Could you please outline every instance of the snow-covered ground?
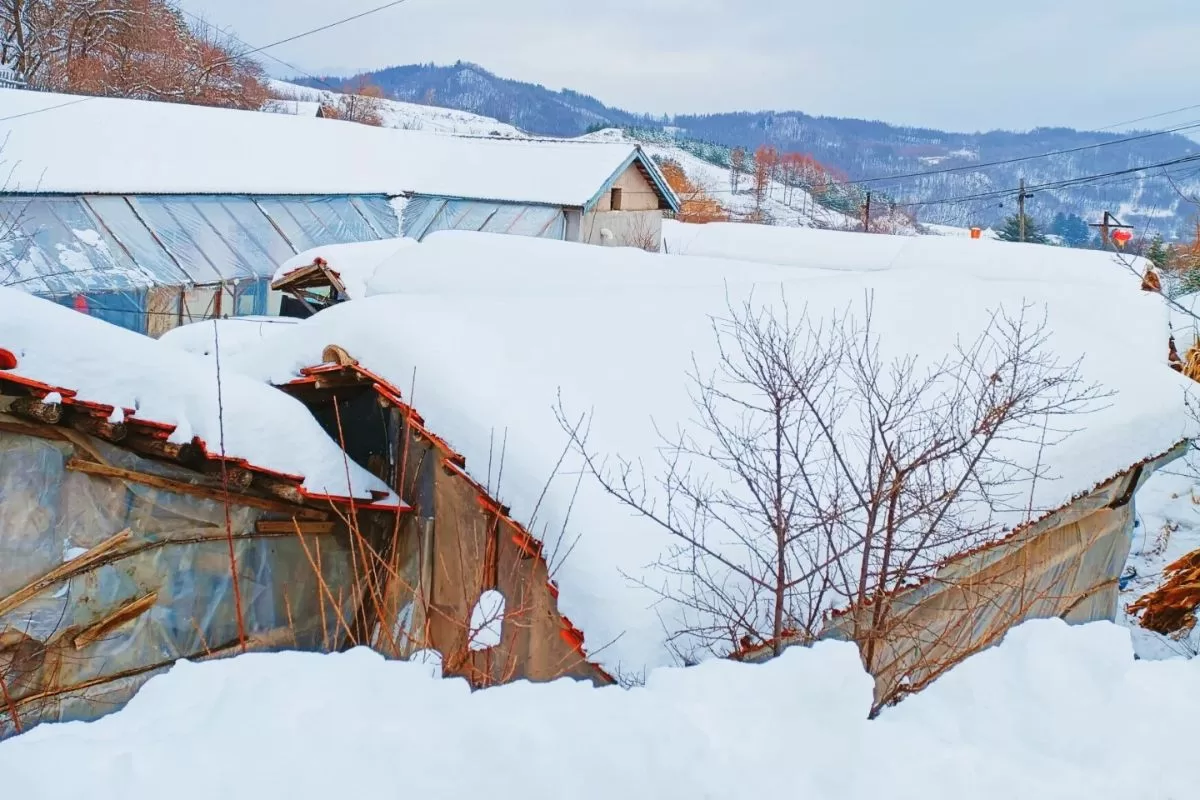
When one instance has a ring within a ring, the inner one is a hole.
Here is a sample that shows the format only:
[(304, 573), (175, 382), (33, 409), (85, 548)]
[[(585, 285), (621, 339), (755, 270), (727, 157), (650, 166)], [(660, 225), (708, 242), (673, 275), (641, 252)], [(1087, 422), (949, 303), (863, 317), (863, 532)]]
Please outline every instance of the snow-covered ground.
[(1153, 800), (1195, 797), (1193, 722), (1200, 714), (1200, 661), (1134, 661), (1127, 632), (1109, 623), (1070, 628), (1060, 621), (1039, 621), (1011, 632), (1004, 643), (965, 662), (925, 691), (870, 722), (871, 684), (852, 645), (826, 642), (758, 666), (721, 662), (653, 672), (643, 689), (598, 688), (567, 680), (538, 685), (523, 682), (472, 694), (464, 681), (438, 678), (432, 666), (386, 661), (365, 649), (329, 656), (288, 653), (246, 656), (203, 664), (182, 663), (150, 681), (124, 710), (92, 724), (47, 725), (0, 744), (4, 796), (29, 800), (190, 800), (492, 797), (498, 800), (750, 798), (976, 800), (1023, 798)]

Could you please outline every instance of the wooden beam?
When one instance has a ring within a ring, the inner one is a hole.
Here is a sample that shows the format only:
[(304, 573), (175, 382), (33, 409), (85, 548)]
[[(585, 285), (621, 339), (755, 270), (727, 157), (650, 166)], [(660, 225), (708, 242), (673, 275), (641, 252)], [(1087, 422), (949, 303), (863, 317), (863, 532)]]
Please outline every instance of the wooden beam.
[(158, 592), (152, 592), (144, 596), (126, 603), (105, 617), (81, 631), (73, 641), (76, 650), (80, 650), (100, 640), (117, 628), (126, 623), (135, 619), (148, 611), (157, 604)]
[(147, 434), (136, 432), (131, 432), (122, 444), (138, 454), (192, 466), (198, 465), (203, 461), (203, 457), (198, 447), (191, 442), (180, 444), (173, 443)]
[(0, 431), (8, 433), (31, 436), (57, 441), (67, 441), (67, 437), (60, 431), (44, 425), (30, 425), (0, 420)]
[(100, 543), (77, 558), (64, 563), (5, 598), (0, 598), (0, 617), (62, 580), (89, 569), (89, 567), (132, 539), (131, 529), (125, 529)]
[(128, 427), (123, 423), (112, 423), (96, 417), (74, 413), (69, 420), (71, 427), (81, 432), (112, 443), (120, 443), (128, 436)]
[(331, 521), (322, 522), (308, 521), (303, 522), (287, 520), (259, 520), (255, 526), (258, 533), (271, 535), (295, 533), (306, 535), (328, 535), (334, 533), (337, 525)]
[[(126, 469), (88, 462), (73, 458), (67, 462), (66, 469), (99, 477), (136, 483), (165, 491), (198, 497), (221, 503), (225, 501), (225, 493), (220, 487), (177, 480)], [(242, 494), (230, 493), (229, 500), (231, 504), (290, 514), (299, 518), (313, 520), (326, 520), (328, 515), (320, 511), (269, 499)]]

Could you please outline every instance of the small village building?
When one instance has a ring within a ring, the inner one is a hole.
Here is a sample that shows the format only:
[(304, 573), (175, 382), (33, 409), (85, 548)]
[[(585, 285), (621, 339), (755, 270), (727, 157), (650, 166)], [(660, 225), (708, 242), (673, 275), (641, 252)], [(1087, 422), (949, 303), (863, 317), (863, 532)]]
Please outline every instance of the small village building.
[(473, 230), (615, 245), (657, 247), (663, 217), (677, 211), (677, 201), (655, 164), (634, 144), (459, 137), (366, 126), (311, 117), (0, 89), (3, 183), (0, 187), (0, 283), (42, 296), (139, 332), (158, 335), (176, 326), (213, 317), (277, 314), (281, 297), (269, 291), (269, 279), (280, 263), (315, 246), (407, 236), (418, 239), (438, 230)]

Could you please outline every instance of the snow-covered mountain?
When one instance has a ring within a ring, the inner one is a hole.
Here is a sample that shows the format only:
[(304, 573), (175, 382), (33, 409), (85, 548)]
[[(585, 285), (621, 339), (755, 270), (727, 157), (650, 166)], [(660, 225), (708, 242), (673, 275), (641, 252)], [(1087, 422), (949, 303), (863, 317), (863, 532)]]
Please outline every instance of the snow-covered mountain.
[[(747, 218), (758, 206), (749, 175), (740, 176), (738, 192), (732, 190), (730, 169), (721, 161), (728, 158), (728, 148), (707, 149), (648, 128), (609, 128), (572, 138), (595, 141), (638, 141), (652, 158), (661, 163), (672, 161), (678, 164), (694, 187), (718, 202), (734, 218)], [(378, 111), (385, 127), (419, 130), (448, 135), (518, 138), (547, 138), (526, 133), (511, 125), (477, 114), (416, 103), (386, 99), (378, 101)], [(765, 221), (781, 225), (830, 228), (855, 228), (861, 224), (860, 218), (843, 212), (795, 187), (788, 187), (777, 181), (770, 181), (761, 204), (761, 215)], [(328, 89), (317, 89), (280, 81), (272, 81), (271, 88), (275, 97), (264, 110), (279, 113), (312, 116), (321, 105), (337, 107), (344, 95)], [(876, 229), (892, 232), (912, 232), (912, 227), (902, 220), (898, 225), (889, 224), (882, 209), (874, 216)]]
[[(483, 114), (537, 135), (574, 136), (607, 127), (649, 129), (678, 138), (750, 149), (766, 143), (783, 152), (801, 152), (858, 180), (950, 169), (955, 171), (872, 184), (875, 195), (906, 204), (925, 222), (957, 225), (994, 225), (1015, 211), (1016, 186), (1023, 177), (1035, 190), (1027, 209), (1034, 218), (1047, 223), (1059, 212), (1095, 219), (1107, 209), (1140, 229), (1138, 233), (1190, 234), (1192, 207), (1180, 197), (1172, 180), (1187, 194), (1200, 194), (1200, 161), (1171, 167), (1171, 181), (1159, 169), (1143, 174), (1112, 174), (1200, 153), (1196, 128), (1123, 143), (1129, 133), (1046, 128), (1023, 132), (956, 133), (866, 120), (810, 116), (798, 111), (767, 111), (683, 116), (672, 119), (628, 112), (581, 93), (506, 79), (473, 64), (462, 62), (447, 66), (425, 64), (394, 67), (359, 76), (381, 87), (389, 97)], [(1049, 185), (1090, 176), (1105, 176), (1080, 185), (1054, 187)], [(1037, 160), (1012, 161), (1063, 149), (1075, 151)], [(962, 198), (993, 192), (999, 195), (976, 200)], [(344, 78), (321, 79), (339, 86)], [(972, 169), (972, 165), (1010, 162)]]

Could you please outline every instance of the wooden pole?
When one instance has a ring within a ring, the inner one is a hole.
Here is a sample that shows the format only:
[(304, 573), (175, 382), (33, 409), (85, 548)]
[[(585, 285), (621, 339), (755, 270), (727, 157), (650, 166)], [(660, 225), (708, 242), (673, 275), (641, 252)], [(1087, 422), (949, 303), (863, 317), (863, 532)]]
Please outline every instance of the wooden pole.
[(1025, 204), (1026, 195), (1025, 188), (1025, 181), (1023, 177), (1020, 181), (1018, 200), (1019, 239), (1019, 242), (1026, 242)]
[(870, 191), (868, 191), (865, 198), (863, 228), (864, 232), (870, 232), (871, 201), (872, 195)]

